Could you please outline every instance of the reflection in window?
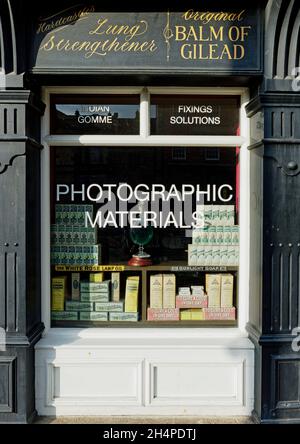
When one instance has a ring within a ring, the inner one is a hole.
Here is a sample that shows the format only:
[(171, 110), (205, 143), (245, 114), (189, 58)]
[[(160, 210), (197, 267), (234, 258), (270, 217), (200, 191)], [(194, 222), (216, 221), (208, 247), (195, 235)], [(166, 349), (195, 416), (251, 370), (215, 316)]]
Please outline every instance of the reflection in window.
[(91, 99), (86, 96), (84, 98), (73, 96), (53, 96), (51, 106), (52, 119), (51, 130), (51, 134), (95, 134), (118, 135), (139, 135), (139, 123), (140, 119), (139, 110), (139, 96), (117, 96), (107, 95), (105, 96), (91, 96)]

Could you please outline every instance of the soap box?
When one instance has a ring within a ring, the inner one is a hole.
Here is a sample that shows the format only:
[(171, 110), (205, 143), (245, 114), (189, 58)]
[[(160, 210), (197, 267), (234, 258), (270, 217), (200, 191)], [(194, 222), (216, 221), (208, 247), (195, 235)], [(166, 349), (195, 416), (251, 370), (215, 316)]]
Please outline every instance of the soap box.
[(204, 266), (205, 264), (205, 248), (207, 248), (203, 245), (197, 247), (197, 266)]
[(138, 321), (138, 313), (129, 313), (122, 312), (118, 313), (114, 312), (110, 312), (109, 315), (109, 320), (111, 321), (136, 322)]
[(66, 301), (66, 311), (93, 311), (93, 303), (84, 302), (70, 301)]
[(123, 312), (124, 304), (123, 302), (105, 302), (107, 303), (102, 302), (100, 303), (95, 303), (95, 311), (106, 312)]
[(175, 308), (176, 287), (176, 278), (175, 274), (164, 274), (163, 277), (163, 308)]
[(80, 285), (81, 292), (105, 292), (105, 293), (109, 292), (110, 286), (110, 280), (105, 280), (107, 281), (99, 282), (81, 282)]
[(235, 320), (236, 318), (236, 311), (235, 307), (230, 307), (232, 308), (204, 308), (203, 310), (203, 314), (204, 320)]
[(188, 245), (188, 265), (191, 266), (197, 266), (197, 261), (198, 261), (197, 257), (197, 253), (199, 246), (198, 248), (195, 244), (192, 244)]
[(108, 321), (108, 313), (106, 312), (80, 312), (79, 315), (79, 320), (84, 321)]
[(90, 273), (89, 275), (89, 279), (90, 283), (99, 283), (103, 282), (104, 273), (102, 272), (98, 273)]
[(162, 308), (163, 290), (163, 278), (162, 274), (159, 274), (155, 275), (151, 275), (150, 278), (150, 304), (151, 308), (160, 309)]
[(74, 321), (78, 320), (78, 314), (75, 310), (74, 312), (68, 311), (52, 311), (51, 315), (51, 319), (54, 321)]
[(148, 313), (147, 320), (150, 321), (179, 321), (179, 310), (178, 308), (168, 309), (162, 309), (148, 308), (147, 315)]
[(109, 293), (99, 292), (81, 292), (81, 298), (80, 296), (81, 302), (109, 302)]
[(211, 307), (220, 307), (221, 301), (221, 275), (219, 274), (206, 274), (205, 276), (206, 288), (206, 292), (208, 296), (208, 306)]
[(201, 308), (208, 307), (208, 300), (207, 296), (198, 297), (192, 296), (190, 298), (178, 296), (176, 296), (176, 308)]

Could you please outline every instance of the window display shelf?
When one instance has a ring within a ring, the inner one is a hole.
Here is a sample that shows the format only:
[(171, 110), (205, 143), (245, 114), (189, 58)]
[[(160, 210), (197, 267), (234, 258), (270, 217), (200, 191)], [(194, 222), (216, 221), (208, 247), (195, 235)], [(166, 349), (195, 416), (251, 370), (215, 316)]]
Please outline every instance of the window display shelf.
[(53, 266), (56, 272), (72, 272), (76, 271), (81, 272), (94, 272), (129, 271), (160, 271), (183, 272), (231, 272), (238, 271), (239, 267), (237, 266), (190, 266), (184, 261), (171, 262), (173, 263), (164, 262), (147, 266), (140, 267), (138, 266), (130, 266), (126, 263), (122, 263), (106, 265), (84, 266), (57, 265)]

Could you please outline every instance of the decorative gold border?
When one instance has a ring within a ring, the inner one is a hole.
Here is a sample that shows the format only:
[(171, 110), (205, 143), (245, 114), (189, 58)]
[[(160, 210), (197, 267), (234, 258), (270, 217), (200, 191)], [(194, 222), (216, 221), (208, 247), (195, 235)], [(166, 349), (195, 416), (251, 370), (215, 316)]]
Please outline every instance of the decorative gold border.
[(170, 23), (171, 23), (170, 18), (170, 11), (168, 10), (166, 14), (167, 14), (167, 22), (166, 26), (163, 31), (163, 36), (164, 36), (167, 49), (167, 56), (166, 56), (168, 63), (170, 60), (170, 52), (171, 48), (170, 41), (174, 35), (171, 28)]

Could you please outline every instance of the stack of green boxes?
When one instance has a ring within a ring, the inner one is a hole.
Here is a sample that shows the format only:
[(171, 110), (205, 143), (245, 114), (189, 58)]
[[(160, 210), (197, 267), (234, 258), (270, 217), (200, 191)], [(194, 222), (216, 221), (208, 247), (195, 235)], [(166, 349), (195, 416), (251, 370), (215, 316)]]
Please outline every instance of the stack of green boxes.
[(193, 266), (238, 266), (239, 262), (239, 225), (234, 225), (235, 215), (235, 209), (234, 205), (209, 205), (207, 206), (201, 206), (197, 207), (197, 215), (200, 228), (194, 228), (192, 244), (188, 246), (188, 265)]
[(65, 308), (67, 312), (78, 312), (78, 319), (81, 321), (108, 321), (108, 312), (112, 311), (123, 312), (123, 302), (110, 302), (110, 279), (102, 282), (98, 282), (80, 281), (80, 301), (66, 301)]
[(72, 299), (67, 299), (67, 276), (56, 277), (52, 278), (52, 321), (59, 321), (125, 321), (137, 322), (139, 318), (138, 309), (138, 300), (139, 276), (131, 276), (127, 277), (126, 284), (125, 300), (120, 300), (118, 287), (120, 279), (119, 273), (112, 273), (112, 280), (103, 280), (103, 273), (90, 273), (89, 280), (80, 281), (80, 273), (72, 273)]
[(84, 266), (101, 264), (101, 245), (97, 243), (97, 227), (93, 228), (89, 223), (85, 228), (85, 214), (88, 212), (92, 218), (93, 214), (93, 205), (65, 205), (57, 204), (55, 210), (55, 224), (51, 226), (51, 264), (54, 265)]

